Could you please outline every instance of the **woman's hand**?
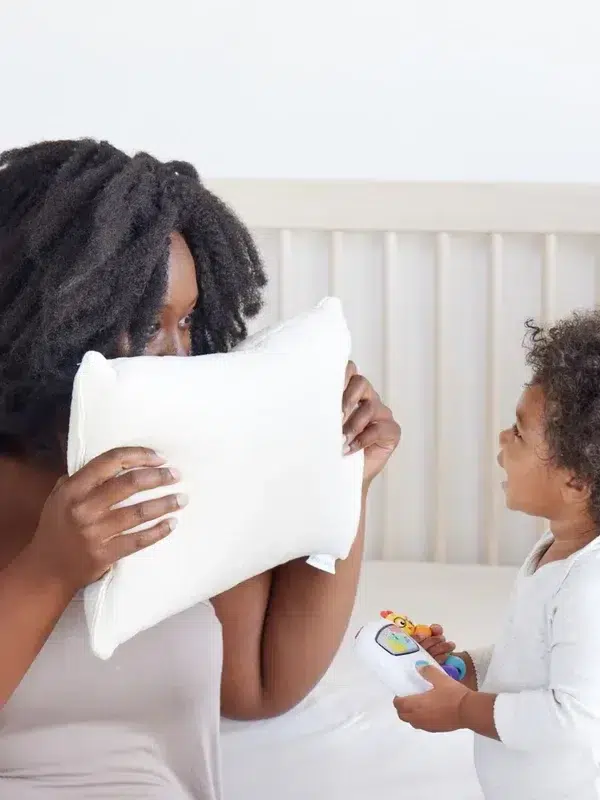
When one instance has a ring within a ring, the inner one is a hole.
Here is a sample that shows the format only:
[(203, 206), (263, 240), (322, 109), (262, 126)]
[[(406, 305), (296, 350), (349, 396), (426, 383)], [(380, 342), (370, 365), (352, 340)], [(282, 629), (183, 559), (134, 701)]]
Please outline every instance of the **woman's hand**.
[(346, 373), (346, 383), (343, 399), (343, 431), (346, 437), (346, 453), (353, 453), (363, 449), (365, 457), (364, 482), (367, 488), (374, 478), (381, 472), (400, 441), (401, 430), (390, 409), (384, 405), (379, 396), (366, 378), (358, 374), (355, 363), (349, 362)]
[(175, 494), (125, 507), (113, 508), (141, 491), (174, 484), (180, 479), (177, 473), (164, 467), (164, 460), (146, 448), (121, 448), (99, 456), (70, 478), (61, 478), (49, 496), (42, 511), (35, 535), (23, 554), (36, 568), (38, 573), (52, 578), (73, 593), (100, 578), (117, 561), (166, 537), (175, 525), (175, 519), (166, 519), (143, 530), (122, 536), (123, 532), (150, 522), (179, 509), (187, 502), (184, 496)]

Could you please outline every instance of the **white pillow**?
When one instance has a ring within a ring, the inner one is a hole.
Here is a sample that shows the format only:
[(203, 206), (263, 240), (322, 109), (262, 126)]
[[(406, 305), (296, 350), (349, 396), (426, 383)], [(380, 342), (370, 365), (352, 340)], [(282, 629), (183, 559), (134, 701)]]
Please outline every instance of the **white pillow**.
[[(68, 445), (68, 470), (71, 475), (96, 456), (117, 446), (145, 446), (156, 450), (183, 473), (178, 489), (189, 494), (189, 504), (179, 513), (179, 524), (169, 537), (118, 562), (101, 580), (85, 588), (84, 602), (92, 649), (101, 658), (110, 658), (116, 647), (143, 630), (275, 566), (300, 557), (327, 553), (331, 559), (347, 558), (359, 523), (363, 464), (362, 454), (343, 456), (341, 399), (351, 340), (339, 300), (327, 297), (314, 310), (248, 338), (234, 352), (187, 358), (142, 357), (108, 360), (96, 352), (86, 353), (74, 382)], [(135, 495), (131, 502), (172, 492), (173, 486)]]

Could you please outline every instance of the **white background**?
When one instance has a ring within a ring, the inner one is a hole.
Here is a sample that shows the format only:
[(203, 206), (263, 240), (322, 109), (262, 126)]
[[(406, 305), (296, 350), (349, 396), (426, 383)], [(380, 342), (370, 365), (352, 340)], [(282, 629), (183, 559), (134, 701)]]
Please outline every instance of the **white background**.
[(96, 3), (71, 0), (0, 2), (1, 149), (38, 139), (88, 135), (108, 139), (127, 149), (147, 149), (162, 157), (192, 159), (204, 176), (363, 178), (409, 180), (600, 181), (600, 6), (596, 0), (383, 0), (158, 0), (102, 0)]

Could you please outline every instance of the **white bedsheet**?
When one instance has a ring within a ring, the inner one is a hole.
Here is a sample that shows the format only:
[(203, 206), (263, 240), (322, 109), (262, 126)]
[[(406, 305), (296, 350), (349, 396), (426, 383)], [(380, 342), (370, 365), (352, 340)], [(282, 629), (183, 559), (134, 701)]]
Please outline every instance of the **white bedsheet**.
[(278, 719), (255, 723), (223, 722), (223, 757), (225, 800), (319, 800), (361, 800), (365, 798), (401, 797), (404, 790), (410, 800), (480, 800), (482, 796), (472, 766), (472, 735), (467, 732), (433, 735), (418, 732), (397, 720), (389, 691), (359, 664), (352, 651), (352, 637), (360, 625), (377, 617), (380, 610), (387, 607), (410, 616), (416, 622), (444, 624), (449, 638), (456, 639), (459, 649), (489, 642), (494, 636), (516, 570), (509, 568), (370, 562), (364, 566), (355, 612), (344, 643), (332, 667), (314, 693), (295, 710)]

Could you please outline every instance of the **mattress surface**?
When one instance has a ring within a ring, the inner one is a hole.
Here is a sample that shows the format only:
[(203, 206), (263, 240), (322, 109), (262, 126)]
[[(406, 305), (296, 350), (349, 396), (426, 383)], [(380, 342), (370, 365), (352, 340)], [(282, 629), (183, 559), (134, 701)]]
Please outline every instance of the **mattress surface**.
[(481, 800), (481, 796), (472, 763), (472, 735), (467, 731), (434, 735), (416, 731), (399, 721), (392, 704), (392, 694), (357, 661), (352, 649), (352, 638), (361, 625), (376, 618), (384, 607), (406, 614), (417, 623), (440, 623), (461, 650), (493, 641), (516, 572), (515, 568), (367, 562), (364, 567), (353, 617), (339, 654), (322, 682), (299, 707), (279, 719), (250, 723), (223, 722), (223, 759), (225, 800), (262, 800), (279, 797), (288, 800), (357, 800), (361, 798), (398, 797), (404, 789), (412, 800)]

